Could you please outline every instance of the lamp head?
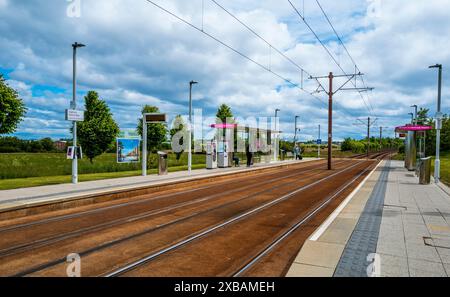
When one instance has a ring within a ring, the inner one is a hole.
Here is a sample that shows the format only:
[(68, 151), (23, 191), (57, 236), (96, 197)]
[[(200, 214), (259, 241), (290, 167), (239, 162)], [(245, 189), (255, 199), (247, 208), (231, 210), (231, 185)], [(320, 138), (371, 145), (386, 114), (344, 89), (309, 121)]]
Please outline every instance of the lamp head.
[(190, 85), (194, 85), (199, 83), (195, 81), (191, 81), (190, 84)]
[(442, 64), (438, 64), (430, 66), (429, 67), (430, 69), (435, 68), (442, 68)]
[(79, 48), (86, 47), (86, 45), (76, 42), (71, 46), (74, 48)]

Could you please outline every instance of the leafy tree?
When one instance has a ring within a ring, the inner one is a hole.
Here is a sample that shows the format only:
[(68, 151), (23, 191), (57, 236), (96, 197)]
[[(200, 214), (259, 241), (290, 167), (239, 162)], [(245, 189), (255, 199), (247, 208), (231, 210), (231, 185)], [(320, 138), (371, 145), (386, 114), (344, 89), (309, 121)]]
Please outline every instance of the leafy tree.
[(216, 117), (221, 120), (222, 123), (226, 123), (227, 121), (227, 119), (234, 118), (234, 117), (231, 109), (232, 108), (225, 104), (222, 104), (219, 108), (217, 112)]
[[(225, 104), (222, 104), (218, 109), (216, 116), (217, 119), (220, 119), (221, 123), (226, 124), (224, 123), (230, 124), (234, 124), (235, 122), (233, 113), (231, 107)], [(237, 131), (235, 128), (234, 133), (234, 148), (237, 148), (237, 141), (238, 135), (237, 136)], [(223, 129), (223, 132), (222, 137), (226, 137), (226, 129)]]
[(43, 138), (45, 139), (41, 139), (40, 142), (44, 151), (49, 152), (55, 151), (56, 149), (56, 148), (52, 139), (50, 138)]
[(428, 115), (429, 109), (420, 108), (419, 112), (418, 110), (417, 121), (418, 125), (425, 125), (429, 123), (429, 120)]
[[(147, 131), (147, 149), (150, 153), (155, 151), (163, 145), (166, 140), (167, 130), (165, 125), (161, 123), (156, 124), (148, 124)], [(142, 114), (149, 113), (160, 113), (159, 107), (147, 105), (142, 108)], [(142, 118), (140, 118), (137, 127), (137, 131), (142, 138), (142, 134), (143, 136)], [(152, 164), (152, 158), (148, 158), (148, 162)]]
[[(183, 119), (181, 115), (178, 115), (175, 119), (174, 124), (173, 122), (173, 127), (170, 131), (171, 139), (178, 133), (186, 129), (186, 124)], [(178, 162), (184, 152), (184, 150), (183, 150), (179, 152), (176, 152), (176, 158)], [(184, 137), (181, 137), (179, 145), (182, 146), (184, 145)]]
[(352, 151), (353, 147), (352, 149), (352, 141), (354, 141), (350, 138), (346, 138), (342, 144), (341, 147), (341, 151)]
[(7, 85), (5, 80), (0, 73), (0, 134), (10, 134), (15, 132), (19, 123), (22, 121), (24, 116), (26, 112), (26, 107), (19, 95), (17, 91)]
[(106, 102), (100, 99), (98, 93), (94, 91), (90, 91), (85, 97), (85, 121), (78, 123), (78, 129), (77, 134), (80, 144), (83, 148), (83, 152), (89, 159), (92, 163), (94, 158), (106, 152), (113, 144), (119, 133), (119, 128), (117, 124), (114, 120), (111, 112)]

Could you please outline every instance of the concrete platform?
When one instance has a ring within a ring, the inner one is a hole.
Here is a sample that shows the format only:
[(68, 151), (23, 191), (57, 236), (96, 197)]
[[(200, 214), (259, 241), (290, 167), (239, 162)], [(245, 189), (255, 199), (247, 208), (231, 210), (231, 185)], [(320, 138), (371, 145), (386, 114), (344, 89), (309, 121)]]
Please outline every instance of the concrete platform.
[(343, 203), (305, 243), (287, 275), (291, 277), (311, 277), (315, 276), (328, 277), (364, 277), (371, 276), (394, 277), (426, 277), (430, 276), (445, 277), (450, 275), (450, 189), (443, 184), (419, 185), (414, 173), (408, 172), (400, 161), (383, 161), (380, 165)]
[(207, 169), (196, 170), (189, 174), (185, 171), (170, 173), (166, 176), (150, 175), (146, 177), (141, 176), (85, 182), (80, 183), (76, 185), (68, 184), (53, 185), (0, 191), (0, 213), (12, 210), (47, 204), (65, 202), (71, 201), (77, 199), (91, 197), (96, 195), (112, 193), (143, 188), (154, 187), (199, 179), (224, 176), (230, 174), (251, 172), (261, 170), (292, 165), (297, 163), (314, 161), (319, 159), (313, 158), (306, 158), (302, 161), (288, 161), (256, 164), (249, 169), (245, 166), (222, 169), (207, 170)]

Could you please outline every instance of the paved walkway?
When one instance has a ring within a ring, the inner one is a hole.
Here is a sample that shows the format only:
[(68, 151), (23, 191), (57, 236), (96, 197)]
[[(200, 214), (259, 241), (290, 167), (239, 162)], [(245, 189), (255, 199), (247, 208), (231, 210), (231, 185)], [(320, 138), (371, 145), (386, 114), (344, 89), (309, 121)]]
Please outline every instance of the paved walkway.
[(48, 202), (54, 202), (64, 200), (68, 200), (82, 196), (87, 196), (102, 193), (157, 185), (169, 183), (185, 181), (199, 178), (219, 176), (239, 172), (251, 171), (259, 169), (274, 167), (301, 162), (306, 162), (316, 160), (315, 158), (306, 158), (302, 161), (293, 161), (275, 162), (267, 164), (263, 163), (257, 164), (250, 169), (245, 166), (222, 169), (209, 170), (205, 169), (195, 170), (189, 175), (186, 171), (182, 171), (171, 173), (165, 176), (151, 175), (144, 177), (140, 176), (84, 182), (75, 185), (71, 184), (65, 184), (7, 190), (0, 191), (0, 211)]
[(352, 276), (356, 277), (377, 276), (391, 277), (428, 276), (438, 276), (445, 277), (450, 275), (450, 190), (447, 186), (433, 184), (425, 186), (418, 184), (418, 178), (412, 173), (405, 170), (402, 161), (385, 161), (343, 204), (316, 232), (304, 245), (287, 276)]

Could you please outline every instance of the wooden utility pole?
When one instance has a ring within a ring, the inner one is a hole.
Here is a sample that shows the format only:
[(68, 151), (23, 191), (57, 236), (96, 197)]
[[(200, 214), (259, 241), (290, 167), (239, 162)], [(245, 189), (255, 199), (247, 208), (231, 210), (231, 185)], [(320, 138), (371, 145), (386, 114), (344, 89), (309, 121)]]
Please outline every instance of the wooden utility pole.
[(371, 121), (370, 117), (368, 117), (367, 132), (367, 159), (369, 159), (370, 149), (370, 121)]
[[(367, 158), (369, 158), (370, 150), (370, 128), (376, 123), (378, 119), (376, 119), (372, 121), (372, 118), (370, 117), (367, 118), (367, 123), (362, 120), (358, 119), (357, 120), (361, 123), (355, 124), (358, 125), (358, 124), (360, 125), (362, 124), (367, 126)], [(380, 141), (381, 143), (381, 138)]]
[(333, 133), (332, 129), (333, 127), (332, 123), (333, 119), (332, 117), (333, 113), (333, 79), (334, 77), (332, 72), (330, 72), (329, 75), (329, 94), (328, 92), (329, 97), (329, 101), (328, 122), (328, 170), (332, 170), (332, 143), (333, 143), (332, 139)]
[[(358, 76), (362, 76), (362, 73), (358, 73), (347, 75), (339, 75), (335, 76), (331, 71), (328, 76), (316, 77), (310, 77), (310, 79), (316, 80), (319, 86), (317, 90), (319, 93), (322, 91), (326, 93), (329, 97), (328, 118), (328, 170), (332, 170), (332, 155), (333, 133), (333, 95), (340, 91), (346, 91), (350, 90), (363, 91), (372, 90), (372, 88), (343, 88), (353, 79)], [(333, 82), (334, 78), (340, 78), (341, 76), (349, 79), (343, 84), (335, 91), (333, 91)], [(320, 82), (319, 79), (329, 79), (329, 90), (327, 91)]]

